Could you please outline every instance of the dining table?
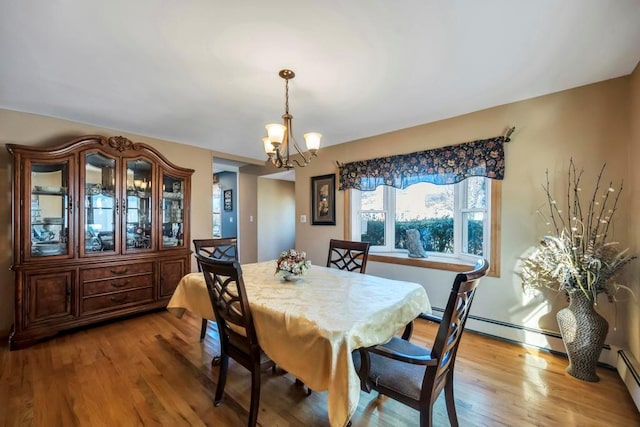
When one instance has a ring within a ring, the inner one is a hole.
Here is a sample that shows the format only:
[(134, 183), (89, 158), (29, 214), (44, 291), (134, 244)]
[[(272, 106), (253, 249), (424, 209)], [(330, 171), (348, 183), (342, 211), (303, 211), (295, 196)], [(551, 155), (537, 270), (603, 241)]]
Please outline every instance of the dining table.
[[(346, 426), (357, 409), (360, 393), (360, 381), (353, 363), (352, 350), (382, 344), (388, 341), (421, 313), (431, 313), (431, 306), (426, 291), (420, 284), (314, 265), (297, 281), (285, 281), (275, 274), (276, 260), (241, 265), (242, 274), (259, 343), (263, 350), (276, 364), (315, 391), (327, 391), (329, 424), (333, 427)], [(215, 319), (203, 273), (189, 273), (181, 279), (167, 306), (168, 310), (180, 318), (187, 311), (206, 319)]]

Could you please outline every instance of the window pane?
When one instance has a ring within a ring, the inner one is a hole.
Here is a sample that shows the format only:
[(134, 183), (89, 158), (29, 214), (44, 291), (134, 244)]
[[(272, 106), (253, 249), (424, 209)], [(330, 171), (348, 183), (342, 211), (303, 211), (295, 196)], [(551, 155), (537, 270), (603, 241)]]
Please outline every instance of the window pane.
[(395, 237), (395, 248), (406, 249), (406, 229), (419, 229), (423, 246), (428, 251), (447, 253), (453, 253), (454, 246), (453, 239), (454, 189), (453, 185), (436, 185), (428, 183), (419, 183), (402, 190), (396, 190)]
[(361, 210), (365, 211), (372, 210), (377, 210), (379, 211), (384, 210), (384, 186), (379, 186), (373, 191), (361, 191)]
[(360, 241), (369, 243), (373, 246), (385, 246), (385, 213), (361, 213), (361, 232)]
[(463, 234), (464, 232), (463, 241), (463, 252), (475, 255), (483, 255), (483, 236), (485, 215), (480, 212), (468, 212), (462, 214), (463, 224)]
[(466, 208), (471, 209), (480, 209), (486, 207), (486, 184), (487, 180), (483, 177), (470, 177), (464, 181), (467, 187), (466, 196)]

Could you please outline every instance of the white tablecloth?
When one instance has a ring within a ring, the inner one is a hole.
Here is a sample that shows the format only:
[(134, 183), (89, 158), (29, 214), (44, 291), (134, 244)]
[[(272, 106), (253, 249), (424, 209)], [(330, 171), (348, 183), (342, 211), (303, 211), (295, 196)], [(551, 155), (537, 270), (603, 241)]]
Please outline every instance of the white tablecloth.
[[(351, 356), (352, 350), (386, 342), (421, 312), (431, 313), (429, 300), (423, 287), (419, 284), (392, 280), (313, 265), (301, 281), (294, 282), (282, 281), (275, 277), (275, 261), (242, 265), (244, 279), (259, 342), (265, 353), (281, 367), (301, 380), (312, 389), (318, 391), (327, 390), (329, 419), (331, 426), (344, 426), (354, 413), (358, 403), (360, 386)], [(204, 318), (213, 319), (213, 313), (202, 273), (192, 273), (183, 277), (166, 308), (180, 317), (186, 309)]]

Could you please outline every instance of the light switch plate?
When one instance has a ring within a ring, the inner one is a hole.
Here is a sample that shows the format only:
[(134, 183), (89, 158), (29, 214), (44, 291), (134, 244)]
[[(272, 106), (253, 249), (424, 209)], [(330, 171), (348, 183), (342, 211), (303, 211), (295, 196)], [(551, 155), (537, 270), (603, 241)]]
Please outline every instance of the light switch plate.
[(306, 223), (307, 221), (307, 216), (305, 215), (300, 215), (300, 223)]

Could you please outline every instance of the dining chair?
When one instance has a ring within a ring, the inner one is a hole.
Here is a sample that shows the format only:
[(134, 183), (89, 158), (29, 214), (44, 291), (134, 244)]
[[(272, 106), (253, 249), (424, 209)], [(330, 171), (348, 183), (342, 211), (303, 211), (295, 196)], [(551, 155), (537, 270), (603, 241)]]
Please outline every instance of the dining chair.
[[(238, 260), (237, 245), (237, 238), (219, 238), (217, 239), (194, 239), (193, 242), (196, 254), (204, 255), (213, 259), (226, 260)], [(202, 318), (200, 341), (203, 341), (206, 334), (207, 326), (207, 319)], [(198, 265), (199, 272), (200, 270), (201, 272), (199, 264)]]
[(327, 267), (336, 267), (342, 270), (355, 271), (364, 274), (366, 269), (370, 243), (331, 239), (329, 246), (329, 250), (327, 262)]
[(196, 258), (204, 277), (213, 308), (220, 336), (221, 350), (218, 381), (213, 405), (218, 406), (222, 405), (227, 373), (230, 357), (250, 371), (252, 378), (251, 395), (248, 427), (256, 426), (259, 406), (261, 382), (261, 371), (269, 367), (275, 372), (275, 363), (264, 353), (259, 345), (246, 292), (240, 264), (234, 260), (216, 260), (212, 258), (197, 254)]
[(480, 279), (486, 275), (490, 264), (485, 259), (481, 259), (472, 271), (457, 274), (445, 309), (441, 317), (425, 314), (418, 318), (440, 323), (433, 345), (430, 349), (410, 342), (407, 338), (393, 337), (388, 343), (366, 348), (361, 348), (353, 354), (355, 366), (361, 381), (361, 389), (367, 392), (373, 390), (420, 411), (420, 427), (432, 426), (433, 405), (440, 393), (444, 388), (448, 416), (451, 426), (458, 426), (454, 397), (454, 368), (458, 347), (475, 293)]

